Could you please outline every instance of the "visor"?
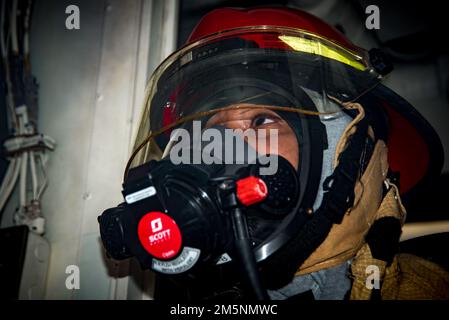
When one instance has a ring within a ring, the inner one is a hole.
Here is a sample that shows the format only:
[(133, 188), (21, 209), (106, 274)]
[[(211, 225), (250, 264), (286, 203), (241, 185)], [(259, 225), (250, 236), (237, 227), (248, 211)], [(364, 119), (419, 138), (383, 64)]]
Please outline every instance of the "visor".
[[(252, 27), (232, 30), (204, 38), (181, 49), (166, 59), (156, 71), (150, 81), (146, 100), (132, 156), (127, 167), (133, 167), (162, 156), (169, 141), (171, 130), (195, 119), (207, 117), (228, 107), (237, 108), (242, 104), (266, 107), (280, 111), (296, 112), (302, 116), (326, 114), (330, 115), (338, 113), (340, 106), (325, 100), (334, 98), (343, 102), (353, 101), (377, 85), (381, 77), (370, 66), (366, 52), (362, 51), (356, 52), (350, 51), (330, 41), (305, 31), (289, 28), (267, 27)], [(311, 90), (320, 94), (323, 103), (312, 105), (306, 103), (311, 99), (304, 99), (304, 90)]]

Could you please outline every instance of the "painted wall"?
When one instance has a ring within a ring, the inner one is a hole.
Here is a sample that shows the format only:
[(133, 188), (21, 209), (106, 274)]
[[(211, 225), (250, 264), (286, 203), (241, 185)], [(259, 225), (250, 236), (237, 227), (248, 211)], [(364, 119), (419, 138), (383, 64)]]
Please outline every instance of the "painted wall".
[[(32, 69), (40, 85), (39, 100), (39, 130), (57, 140), (57, 148), (51, 155), (48, 171), (49, 185), (42, 202), (43, 213), (47, 220), (45, 237), (50, 241), (51, 252), (45, 299), (68, 299), (151, 298), (150, 286), (142, 293), (141, 286), (134, 281), (148, 279), (148, 275), (136, 273), (134, 277), (126, 277), (129, 268), (128, 264), (112, 265), (105, 262), (99, 235), (97, 216), (105, 209), (116, 205), (122, 201), (121, 192), (122, 174), (132, 146), (132, 138), (136, 129), (147, 78), (154, 67), (174, 49), (177, 29), (177, 0), (94, 0), (47, 0), (36, 2), (32, 24), (31, 45)], [(68, 5), (77, 5), (80, 10), (80, 30), (66, 30), (65, 23), (67, 16), (65, 10)], [(68, 265), (78, 265), (80, 272), (80, 290), (68, 290), (64, 284), (68, 276), (65, 272)], [(4, 226), (10, 224), (14, 203), (14, 196), (5, 213)]]

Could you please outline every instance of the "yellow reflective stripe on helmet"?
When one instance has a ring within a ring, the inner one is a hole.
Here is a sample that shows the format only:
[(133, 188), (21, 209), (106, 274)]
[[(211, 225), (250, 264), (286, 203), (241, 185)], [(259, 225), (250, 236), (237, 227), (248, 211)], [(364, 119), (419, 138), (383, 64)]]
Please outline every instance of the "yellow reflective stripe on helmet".
[(363, 71), (367, 68), (364, 64), (343, 54), (337, 50), (321, 42), (300, 37), (290, 36), (284, 35), (280, 35), (279, 39), (288, 45), (293, 49), (297, 51), (319, 55), (324, 57), (338, 61), (359, 70)]

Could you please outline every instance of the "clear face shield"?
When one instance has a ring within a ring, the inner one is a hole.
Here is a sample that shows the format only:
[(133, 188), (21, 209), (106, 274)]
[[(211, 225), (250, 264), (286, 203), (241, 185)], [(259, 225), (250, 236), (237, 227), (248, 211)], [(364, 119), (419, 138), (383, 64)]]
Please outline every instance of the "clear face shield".
[[(156, 71), (150, 81), (146, 99), (132, 155), (125, 171), (151, 160), (158, 160), (169, 155), (171, 149), (179, 140), (172, 133), (181, 127), (191, 133), (194, 127), (200, 124), (201, 130), (215, 126), (241, 130), (245, 141), (257, 149), (258, 153), (272, 153), (274, 147), (267, 138), (257, 133), (262, 128), (268, 133), (277, 131), (278, 141), (277, 151), (299, 169), (299, 159), (296, 150), (300, 149), (304, 139), (300, 131), (309, 119), (317, 116), (328, 119), (338, 116), (341, 111), (341, 102), (353, 101), (378, 84), (381, 78), (369, 64), (366, 51), (350, 52), (337, 44), (310, 33), (288, 28), (256, 27), (232, 30), (204, 38), (181, 49), (166, 60)], [(256, 133), (255, 141), (251, 142), (251, 135), (244, 135), (248, 129), (254, 129)], [(260, 143), (265, 138), (266, 144)]]

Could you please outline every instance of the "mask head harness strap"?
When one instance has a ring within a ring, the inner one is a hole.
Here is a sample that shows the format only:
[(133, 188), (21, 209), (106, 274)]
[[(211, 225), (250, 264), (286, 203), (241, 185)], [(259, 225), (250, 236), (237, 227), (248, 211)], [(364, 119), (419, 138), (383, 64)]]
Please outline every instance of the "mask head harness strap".
[[(368, 134), (369, 121), (367, 117), (363, 117), (355, 126), (355, 131), (347, 140), (345, 148), (339, 155), (338, 162), (333, 174), (326, 179), (324, 183), (324, 192), (322, 204), (307, 220), (304, 226), (294, 239), (292, 239), (285, 249), (280, 251), (274, 255), (269, 264), (263, 266), (262, 273), (270, 274), (277, 269), (287, 270), (276, 278), (267, 276), (263, 278), (267, 287), (271, 289), (276, 289), (288, 284), (297, 269), (308, 257), (324, 240), (327, 236), (333, 224), (340, 224), (344, 215), (353, 204), (354, 200), (354, 193), (355, 185), (360, 175), (364, 170), (366, 164), (364, 160), (370, 158), (373, 147), (373, 143)], [(282, 266), (277, 264), (282, 263)], [(288, 261), (287, 265), (284, 264)]]

